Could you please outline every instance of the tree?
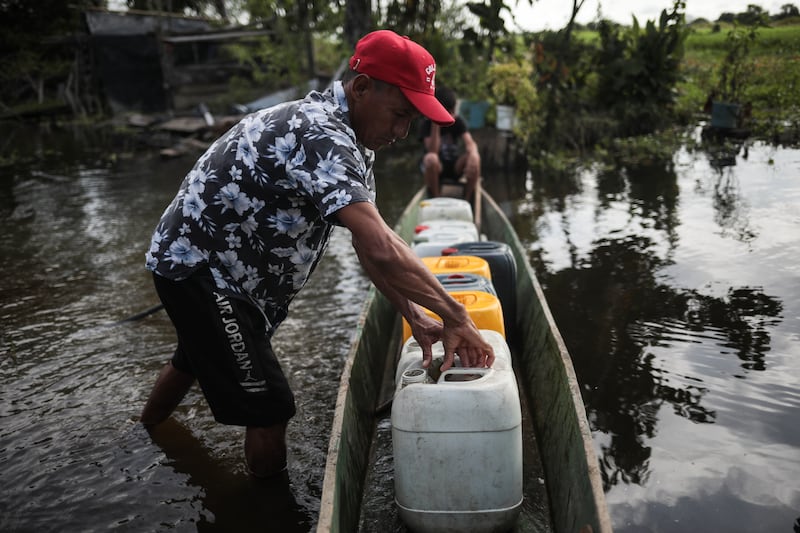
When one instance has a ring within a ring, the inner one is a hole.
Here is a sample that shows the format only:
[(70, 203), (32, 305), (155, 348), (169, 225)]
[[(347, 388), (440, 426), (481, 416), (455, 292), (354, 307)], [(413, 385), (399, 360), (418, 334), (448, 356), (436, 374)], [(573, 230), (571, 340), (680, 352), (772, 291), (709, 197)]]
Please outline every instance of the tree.
[(509, 7), (505, 4), (504, 0), (489, 0), (485, 3), (481, 2), (468, 2), (467, 7), (470, 12), (478, 18), (480, 27), (488, 43), (489, 58), (493, 56), (495, 48), (499, 39), (507, 34), (504, 21), (502, 15), (504, 11), (511, 12)]
[(232, 44), (226, 48), (242, 63), (250, 67), (257, 85), (266, 90), (295, 86), (309, 79), (317, 76), (317, 61), (314, 43), (314, 34), (331, 35), (342, 25), (342, 13), (338, 11), (336, 5), (322, 0), (244, 0), (243, 8), (249, 15), (251, 24), (269, 30), (269, 36), (243, 44)]
[(79, 0), (69, 3), (59, 0), (41, 0), (34, 2), (26, 0), (2, 0), (0, 4), (0, 68), (0, 102), (5, 106), (15, 105), (32, 99), (40, 104), (50, 97), (68, 76), (74, 59), (70, 47), (59, 46), (55, 37), (69, 36), (79, 26), (81, 8), (102, 6), (106, 2), (97, 0)]
[(737, 15), (736, 17), (736, 21), (743, 25), (754, 26), (761, 26), (766, 25), (769, 20), (768, 12), (758, 5), (753, 4), (749, 4), (746, 11)]
[(781, 10), (779, 14), (775, 16), (775, 19), (781, 19), (795, 17), (800, 17), (800, 9), (793, 4), (785, 4), (781, 6)]
[(381, 26), (392, 28), (396, 31), (417, 38), (435, 32), (436, 23), (442, 11), (443, 6), (441, 0), (391, 0), (386, 4), (383, 17), (378, 17), (382, 20)]
[(583, 105), (581, 91), (585, 81), (584, 73), (588, 72), (586, 62), (588, 44), (571, 38), (576, 18), (585, 0), (573, 0), (570, 20), (566, 27), (556, 32), (543, 32), (537, 37), (533, 47), (533, 58), (534, 74), (541, 101), (541, 108), (544, 110), (539, 138), (532, 138), (532, 142), (549, 148), (570, 146), (574, 148), (582, 148), (581, 132), (575, 132), (571, 126), (569, 117), (579, 114)]
[(371, 4), (370, 0), (346, 0), (345, 5), (344, 28), (345, 39), (346, 43), (350, 49), (353, 49), (358, 40), (372, 29), (372, 21)]
[(727, 34), (726, 41), (726, 53), (719, 67), (718, 82), (713, 94), (713, 98), (722, 102), (737, 103), (741, 101), (747, 81), (751, 74), (753, 69), (752, 63), (749, 59), (749, 53), (758, 36), (758, 27), (749, 25), (745, 28), (735, 25)]
[(623, 135), (637, 135), (654, 131), (670, 118), (669, 113), (674, 103), (674, 89), (681, 78), (680, 65), (683, 58), (683, 46), (689, 30), (684, 16), (685, 2), (675, 1), (671, 11), (663, 10), (657, 24), (649, 20), (642, 29), (635, 17), (631, 28), (623, 28), (606, 24), (600, 28), (601, 46), (595, 63), (598, 79), (596, 99), (600, 107), (610, 110), (619, 123), (620, 131)]

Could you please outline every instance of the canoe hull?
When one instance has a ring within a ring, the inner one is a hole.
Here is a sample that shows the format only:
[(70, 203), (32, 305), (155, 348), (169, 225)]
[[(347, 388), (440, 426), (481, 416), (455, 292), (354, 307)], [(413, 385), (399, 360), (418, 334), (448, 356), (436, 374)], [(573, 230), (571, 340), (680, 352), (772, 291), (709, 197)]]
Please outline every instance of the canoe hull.
[[(506, 243), (511, 247), (517, 264), (517, 300), (513, 337), (515, 367), (528, 409), (546, 481), (552, 527), (555, 532), (611, 532), (611, 525), (589, 427), (571, 360), (520, 241), (499, 206), (487, 194), (480, 194), (481, 200), (475, 211), (480, 213), (480, 230), (488, 239)], [(399, 343), (399, 318), (390, 303), (373, 287), (368, 294), (342, 375), (329, 446), (317, 533), (353, 532), (358, 530), (360, 511), (376, 421), (375, 410), (386, 393)], [(425, 197), (422, 189), (414, 196), (394, 230), (409, 243), (413, 236), (419, 202)], [(523, 532), (526, 524), (518, 524)]]
[(599, 468), (592, 441), (591, 433), (571, 359), (546, 302), (544, 295), (517, 235), (497, 204), (485, 193), (482, 197), (482, 231), (491, 239), (509, 244), (517, 261), (517, 309), (514, 333), (518, 346), (515, 358), (519, 367), (519, 379), (524, 385), (523, 392), (527, 397), (546, 477), (554, 527), (557, 532), (578, 532), (587, 525), (591, 525), (594, 532), (611, 532), (611, 525), (605, 500)]

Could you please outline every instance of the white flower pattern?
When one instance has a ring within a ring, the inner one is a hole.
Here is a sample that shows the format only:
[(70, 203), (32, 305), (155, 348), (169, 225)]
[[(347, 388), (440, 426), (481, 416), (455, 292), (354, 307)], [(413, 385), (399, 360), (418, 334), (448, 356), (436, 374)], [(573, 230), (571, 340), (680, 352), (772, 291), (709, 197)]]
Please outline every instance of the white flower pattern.
[(286, 316), (289, 304), (313, 271), (326, 247), (338, 210), (355, 202), (375, 202), (373, 170), (374, 152), (357, 143), (349, 122), (346, 99), (340, 82), (324, 93), (312, 92), (302, 100), (286, 103), (248, 115), (211, 146), (190, 171), (156, 227), (146, 258), (146, 268), (170, 279), (186, 279), (195, 269), (208, 264), (219, 290), (231, 296), (246, 297), (262, 305), (273, 332)]

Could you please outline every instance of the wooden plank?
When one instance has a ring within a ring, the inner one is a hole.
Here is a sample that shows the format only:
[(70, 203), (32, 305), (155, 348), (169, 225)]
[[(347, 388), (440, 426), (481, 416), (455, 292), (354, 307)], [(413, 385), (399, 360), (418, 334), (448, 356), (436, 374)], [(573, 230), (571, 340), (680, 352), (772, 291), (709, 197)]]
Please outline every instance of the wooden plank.
[(162, 130), (179, 133), (196, 133), (208, 127), (204, 119), (200, 117), (177, 117), (166, 121), (158, 125), (157, 128)]

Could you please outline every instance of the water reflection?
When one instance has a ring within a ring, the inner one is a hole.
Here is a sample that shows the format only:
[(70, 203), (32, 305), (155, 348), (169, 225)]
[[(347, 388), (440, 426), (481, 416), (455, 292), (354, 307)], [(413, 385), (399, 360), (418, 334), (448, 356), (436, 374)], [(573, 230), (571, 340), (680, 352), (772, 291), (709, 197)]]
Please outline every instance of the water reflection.
[[(798, 247), (796, 223), (791, 236), (770, 232), (766, 239), (757, 228), (772, 223), (791, 229), (792, 212), (775, 210), (776, 199), (797, 197), (799, 188), (790, 178), (775, 180), (734, 166), (747, 164), (753, 150), (738, 143), (731, 153), (684, 152), (671, 159), (612, 169), (590, 169), (559, 183), (550, 176), (528, 176), (528, 194), (519, 203), (514, 222), (530, 249), (530, 258), (545, 289), (547, 299), (572, 356), (596, 440), (605, 485), (617, 530), (646, 531), (751, 530), (748, 525), (787, 523), (787, 513), (800, 499), (796, 488), (770, 498), (764, 495), (800, 473), (800, 436), (789, 419), (799, 406), (797, 348), (789, 345), (799, 323), (785, 328), (787, 294), (798, 295), (793, 267), (780, 263), (779, 271), (766, 273), (758, 267)], [(692, 510), (715, 502), (725, 505), (710, 516), (701, 516)], [(759, 159), (768, 169), (774, 161), (759, 151)], [(759, 449), (743, 461), (739, 449)], [(700, 459), (712, 448), (719, 459)], [(760, 503), (754, 506), (736, 505), (737, 500)], [(764, 483), (762, 476), (783, 480)], [(693, 435), (689, 441), (677, 435)]]
[[(677, 209), (679, 198), (679, 190), (674, 162), (670, 159), (665, 161), (653, 161), (633, 167), (627, 167), (623, 169), (626, 180), (629, 184), (630, 217), (637, 217), (641, 220), (646, 220), (653, 229), (664, 232), (664, 239), (672, 249), (676, 244), (675, 230), (679, 223)], [(598, 187), (599, 193), (603, 193), (602, 187)]]
[[(712, 138), (703, 140), (700, 146), (700, 150), (707, 158), (714, 177), (712, 185), (713, 205), (715, 212), (714, 220), (722, 230), (724, 235), (729, 235), (738, 240), (744, 242), (752, 241), (758, 236), (750, 223), (746, 200), (743, 196), (735, 167), (738, 158), (747, 160), (749, 153), (749, 141), (740, 139), (718, 139)], [(704, 186), (698, 183), (698, 187)]]
[(750, 227), (746, 209), (746, 205), (741, 196), (738, 180), (732, 170), (720, 172), (718, 179), (714, 185), (713, 193), (714, 203), (714, 208), (716, 212), (715, 221), (722, 229), (724, 234), (732, 234), (733, 238), (745, 242), (751, 241), (757, 237), (755, 231)]
[(594, 413), (592, 420), (593, 428), (612, 435), (611, 442), (602, 452), (601, 465), (607, 487), (621, 481), (640, 484), (648, 480), (648, 461), (651, 451), (643, 440), (654, 436), (659, 411), (663, 404), (672, 405), (675, 412), (701, 423), (714, 422), (715, 413), (701, 405), (705, 389), (695, 383), (680, 387), (670, 384), (670, 376), (659, 367), (647, 347), (670, 342), (668, 330), (651, 326), (683, 319), (687, 309), (687, 300), (681, 293), (657, 281), (655, 274), (665, 261), (649, 252), (653, 244), (649, 238), (631, 236), (619, 240), (606, 239), (595, 243), (590, 255), (573, 268), (544, 277), (549, 302), (574, 359), (579, 381), (583, 387), (585, 400)]
[(297, 503), (291, 486), (288, 473), (266, 480), (255, 479), (217, 457), (183, 424), (173, 419), (153, 429), (150, 435), (153, 442), (162, 449), (166, 457), (163, 463), (179, 474), (187, 474), (185, 485), (200, 487), (201, 512), (197, 522), (197, 531), (279, 531), (289, 533), (310, 531), (312, 521)]

